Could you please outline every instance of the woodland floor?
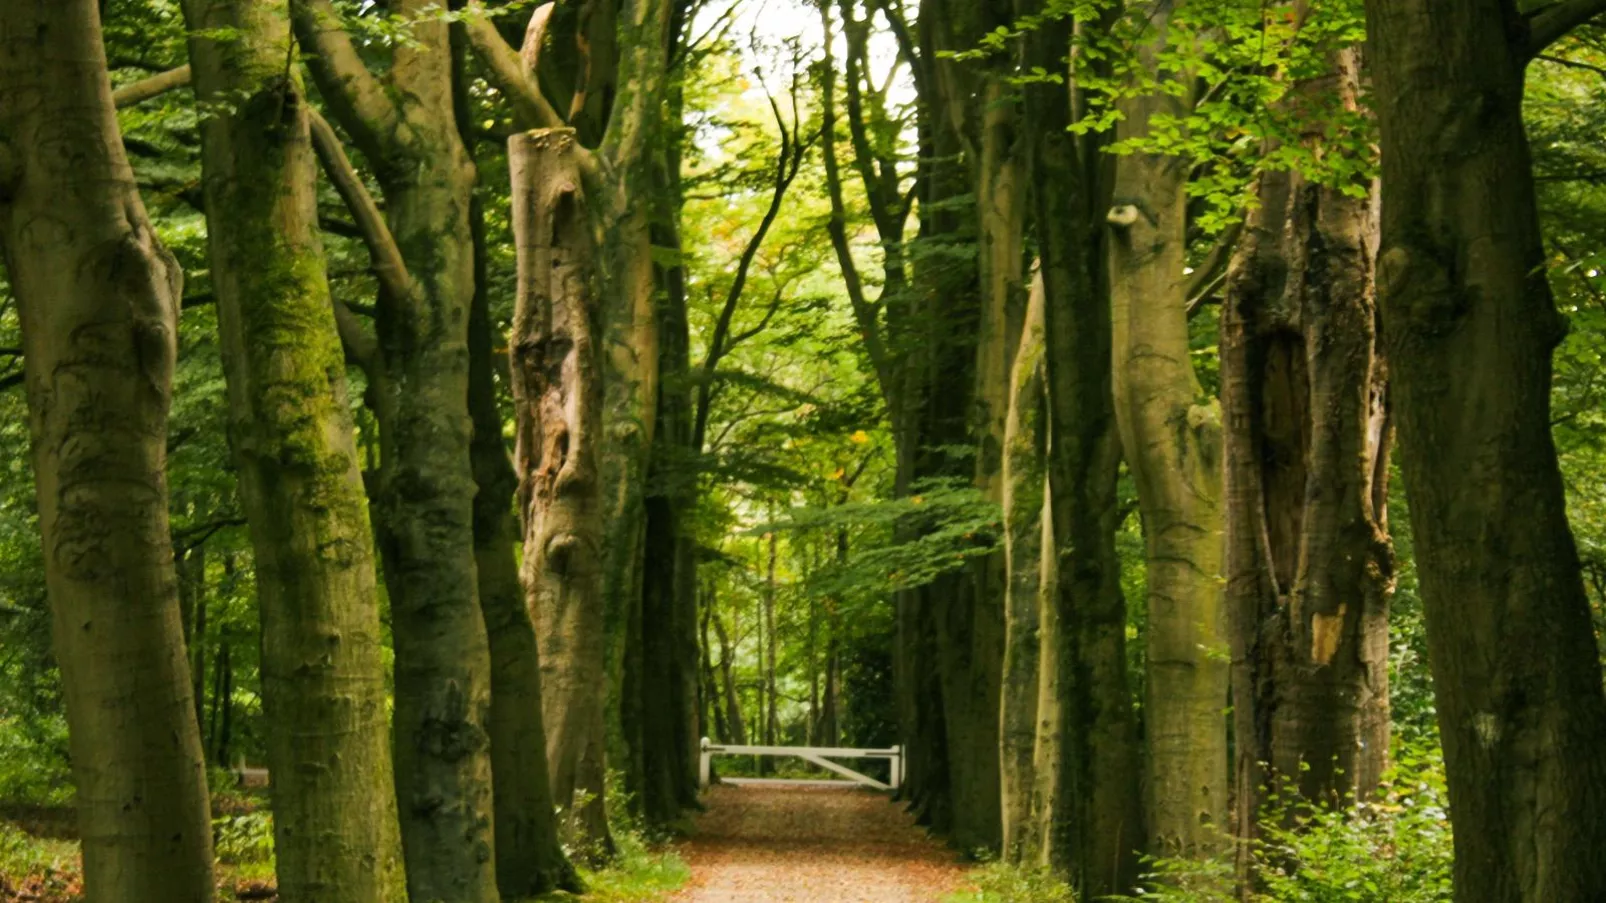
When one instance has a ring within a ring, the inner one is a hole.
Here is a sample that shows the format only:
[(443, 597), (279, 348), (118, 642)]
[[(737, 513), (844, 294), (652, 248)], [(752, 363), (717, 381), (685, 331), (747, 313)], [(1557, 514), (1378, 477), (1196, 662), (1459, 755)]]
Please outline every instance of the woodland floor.
[(692, 833), (679, 849), (693, 873), (690, 883), (670, 900), (674, 903), (933, 903), (964, 886), (965, 868), (951, 851), (914, 824), (901, 805), (889, 801), (884, 794), (832, 785), (777, 784), (769, 785), (716, 785), (705, 794), (706, 811), (697, 818)]

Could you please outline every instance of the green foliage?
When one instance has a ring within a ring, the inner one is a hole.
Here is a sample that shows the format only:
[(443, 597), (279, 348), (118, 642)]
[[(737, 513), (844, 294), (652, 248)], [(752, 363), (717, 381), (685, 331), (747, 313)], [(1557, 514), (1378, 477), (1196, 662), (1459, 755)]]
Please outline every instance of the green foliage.
[(217, 858), (222, 863), (238, 866), (265, 866), (267, 872), (271, 874), (274, 858), (273, 823), (271, 813), (265, 809), (221, 816), (213, 820), (214, 845)]
[[(1254, 863), (1262, 886), (1251, 898), (1254, 903), (1450, 903), (1453, 847), (1442, 758), (1434, 745), (1402, 743), (1396, 751), (1395, 763), (1375, 800), (1344, 809), (1313, 808), (1286, 795), (1269, 803), (1260, 816), (1264, 835), (1253, 844)], [(1231, 861), (1152, 860), (1150, 877), (1137, 899), (1173, 903), (1236, 903)]]
[(79, 846), (76, 841), (37, 837), (8, 822), (0, 821), (0, 899), (12, 899), (8, 894), (17, 889), (11, 882), (22, 884), (26, 881), (30, 890), (47, 900), (63, 896), (76, 887), (76, 877), (79, 871)]
[(967, 561), (990, 554), (1001, 545), (1001, 510), (963, 479), (931, 479), (916, 484), (908, 497), (847, 503), (828, 507), (798, 507), (787, 510), (783, 519), (754, 528), (758, 533), (772, 530), (830, 532), (845, 528), (870, 540), (856, 544), (847, 559), (820, 567), (808, 576), (808, 591), (816, 595), (847, 599), (874, 600), (899, 591), (926, 585), (943, 575), (963, 567)]
[[(682, 886), (690, 877), (689, 869), (675, 852), (648, 834), (640, 820), (631, 813), (630, 797), (623, 788), (623, 776), (614, 770), (607, 780), (607, 809), (616, 853), (601, 868), (579, 868), (587, 889), (584, 899), (601, 903), (648, 903), (662, 899)], [(552, 899), (573, 899), (572, 894), (554, 894)], [(584, 856), (575, 858), (579, 862), (585, 862)], [(571, 856), (578, 851), (568, 850)]]
[(974, 887), (945, 897), (944, 903), (1076, 903), (1075, 896), (1070, 887), (1045, 870), (1020, 867), (994, 861), (973, 871), (966, 877)]

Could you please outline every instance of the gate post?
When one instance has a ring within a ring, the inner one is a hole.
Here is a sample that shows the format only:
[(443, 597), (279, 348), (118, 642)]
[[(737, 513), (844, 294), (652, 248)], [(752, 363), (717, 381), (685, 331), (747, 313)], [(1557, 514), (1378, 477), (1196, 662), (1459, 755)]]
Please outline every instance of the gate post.
[(699, 765), (699, 789), (705, 789), (709, 787), (711, 778), (711, 761), (710, 740), (705, 736), (701, 741), (700, 747), (701, 749)]
[(890, 786), (893, 791), (898, 791), (901, 786), (903, 770), (903, 758), (901, 745), (892, 746), (893, 754), (890, 760)]

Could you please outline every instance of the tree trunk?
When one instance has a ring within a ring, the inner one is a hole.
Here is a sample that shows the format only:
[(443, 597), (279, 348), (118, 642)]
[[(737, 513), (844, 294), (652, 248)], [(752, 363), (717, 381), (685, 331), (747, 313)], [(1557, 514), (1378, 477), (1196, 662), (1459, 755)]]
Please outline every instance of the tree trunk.
[(1456, 899), (1467, 903), (1579, 903), (1606, 898), (1606, 761), (1606, 708), (1600, 663), (1550, 427), (1551, 359), (1565, 328), (1547, 283), (1530, 157), (1522, 116), (1524, 66), (1559, 29), (1553, 17), (1587, 4), (1561, 4), (1526, 19), (1504, 0), (1368, 0), (1369, 61), (1382, 138), (1383, 221), (1377, 284), (1429, 643), (1454, 822)]
[[(517, 424), (517, 465), (521, 478), (521, 508), (525, 513), (524, 583), (528, 607), (540, 613), (544, 644), (563, 654), (542, 657), (543, 708), (549, 717), (547, 741), (555, 799), (565, 809), (578, 806), (577, 795), (595, 791), (581, 776), (584, 769), (601, 767), (600, 761), (586, 759), (603, 738), (605, 701), (601, 610), (603, 517), (602, 486), (598, 479), (602, 415), (602, 390), (596, 318), (595, 262), (572, 130), (535, 130), (509, 139), (509, 162), (513, 185), (514, 230), (519, 262), (518, 293), (510, 343)], [(580, 807), (586, 840), (606, 842), (607, 826), (589, 820), (601, 807), (587, 804)]]
[[(1114, 537), (1121, 521), (1116, 492), (1120, 458), (1112, 384), (1112, 321), (1105, 269), (1104, 223), (1113, 162), (1095, 134), (1074, 139), (1068, 127), (1080, 114), (1066, 85), (1031, 83), (1024, 88), (1034, 214), (1043, 283), (1051, 425), (1048, 455), (1056, 596), (1044, 606), (1040, 628), (1039, 728), (1034, 760), (1045, 861), (1069, 877), (1081, 900), (1132, 892), (1138, 873), (1137, 852), (1144, 840), (1140, 783), (1142, 761), (1127, 670), (1126, 614)], [(1072, 22), (1049, 23), (1027, 39), (1026, 64), (1053, 71), (1062, 64), (1071, 40)], [(1101, 21), (1075, 25), (1103, 29)]]
[(395, 657), (394, 760), (410, 898), (488, 903), (497, 899), (489, 742), (490, 672), (488, 641), (478, 598), (468, 384), (467, 326), (474, 294), (473, 238), (469, 214), (476, 175), (456, 123), (449, 24), (435, 15), (436, 0), (395, 0), (389, 10), (407, 23), (407, 39), (396, 41), (383, 77), (369, 71), (328, 0), (292, 0), (297, 35), (325, 102), (373, 167), (384, 196), (386, 235), (368, 240), (388, 253), (376, 265), (383, 285), (376, 318), (377, 352), (369, 363), (383, 450), (375, 502), (377, 531), (391, 604)]
[(476, 196), (471, 216), (475, 242), (476, 288), (469, 321), (469, 407), (474, 427), (471, 449), (473, 473), (478, 490), (474, 502), (475, 555), (480, 605), (488, 636), (491, 671), (491, 705), (489, 715), (497, 884), (504, 900), (519, 900), (562, 889), (580, 893), (584, 885), (561, 847), (547, 760), (537, 637), (520, 578), (516, 548), (520, 540), (514, 504), (519, 482), (503, 437), (503, 415), (496, 396), (493, 330), (489, 310), (484, 212)]
[(779, 726), (778, 711), (777, 669), (776, 602), (777, 589), (776, 572), (778, 552), (778, 538), (776, 533), (771, 532), (765, 537), (767, 545), (767, 572), (765, 589), (762, 599), (762, 616), (764, 643), (761, 653), (763, 660), (763, 694), (765, 700), (763, 726), (763, 738), (766, 745), (777, 745)]
[[(1227, 703), (1229, 662), (1222, 588), (1221, 426), (1218, 403), (1205, 397), (1192, 367), (1184, 290), (1187, 164), (1181, 158), (1137, 152), (1119, 159), (1114, 184), (1109, 257), (1112, 300), (1114, 393), (1122, 447), (1138, 493), (1146, 534), (1148, 640), (1145, 714), (1148, 848), (1155, 855), (1200, 856), (1221, 849), (1227, 828), (1228, 770), (1224, 709)], [(1170, 94), (1156, 93), (1122, 101), (1117, 141), (1148, 134), (1153, 116), (1183, 116), (1184, 102)], [(1161, 78), (1178, 77), (1158, 70), (1169, 18), (1163, 11), (1150, 20), (1155, 38), (1140, 50), (1141, 63)]]
[[(1376, 228), (1370, 197), (1353, 197), (1290, 172), (1268, 171), (1259, 176), (1258, 197), (1230, 268), (1222, 320), (1222, 383), (1226, 418), (1227, 590), (1232, 623), (1235, 738), (1235, 832), (1250, 839), (1268, 790), (1294, 789), (1304, 799), (1331, 806), (1368, 797), (1381, 777), (1389, 746), (1387, 604), (1393, 566), (1386, 533), (1388, 433), (1383, 362), (1376, 352), (1376, 307), (1371, 276)], [(1340, 63), (1339, 81), (1352, 107), (1359, 89), (1358, 54), (1351, 50)]]
[(179, 562), (179, 579), (190, 584), (191, 629), (187, 638), (189, 664), (196, 719), (201, 735), (205, 735), (205, 703), (206, 654), (208, 607), (208, 590), (206, 580), (205, 544), (200, 544), (184, 553)]
[(716, 614), (713, 619), (713, 623), (720, 648), (720, 657), (719, 668), (727, 722), (729, 726), (729, 734), (725, 740), (736, 745), (746, 745), (747, 737), (734, 673), (735, 661), (735, 651), (732, 647), (723, 620)]
[(92, 899), (146, 903), (214, 900), (212, 847), (203, 757), (187, 667), (168, 518), (166, 444), (182, 274), (152, 230), (122, 148), (101, 39), (97, 4), (91, 0), (7, 3), (0, 11), (6, 51), (0, 55), (0, 131), (5, 137), (4, 165), (0, 167), (0, 244), (21, 320), (37, 503), (57, 659), (61, 668), (83, 853), (84, 889)]
[(231, 764), (229, 757), (232, 746), (233, 714), (233, 679), (232, 650), (227, 633), (221, 633), (220, 645), (214, 682), (215, 704), (214, 725), (215, 741), (212, 764), (219, 768), (228, 768)]
[[(656, 311), (659, 355), (655, 426), (647, 473), (642, 611), (644, 672), (640, 756), (644, 783), (639, 794), (642, 811), (650, 825), (670, 825), (684, 808), (697, 806), (701, 727), (699, 721), (696, 546), (686, 514), (695, 508), (698, 485), (691, 390), (689, 335), (685, 271), (678, 259), (681, 198), (680, 122), (683, 99), (678, 85), (671, 87), (666, 109), (664, 146), (653, 153), (653, 246), (676, 253), (677, 260), (655, 266), (658, 293)], [(671, 34), (680, 34), (679, 23), (671, 25)]]
[[(279, 894), (286, 901), (391, 901), (405, 893), (389, 733), (372, 536), (317, 220), (315, 159), (298, 72), (284, 69), (284, 47), (289, 40), (288, 4), (188, 0), (185, 5), (197, 99), (226, 108), (202, 121), (203, 156), (212, 280), (218, 299), (221, 349), (230, 398), (230, 436), (251, 531), (261, 623), (261, 673), (268, 766), (273, 775), (274, 829)], [(231, 33), (227, 45), (207, 36), (220, 28)]]
[(1003, 503), (1006, 524), (1005, 556), (1008, 578), (1005, 600), (1006, 638), (1002, 677), (1000, 744), (1003, 856), (1009, 862), (1036, 863), (1041, 855), (1041, 840), (1034, 763), (1039, 717), (1040, 616), (1046, 599), (1052, 600), (1055, 587), (1051, 556), (1045, 556), (1045, 539), (1052, 550), (1052, 522), (1045, 519), (1048, 428), (1046, 387), (1043, 291), (1040, 278), (1034, 280), (1019, 349), (1015, 352), (1003, 453)]

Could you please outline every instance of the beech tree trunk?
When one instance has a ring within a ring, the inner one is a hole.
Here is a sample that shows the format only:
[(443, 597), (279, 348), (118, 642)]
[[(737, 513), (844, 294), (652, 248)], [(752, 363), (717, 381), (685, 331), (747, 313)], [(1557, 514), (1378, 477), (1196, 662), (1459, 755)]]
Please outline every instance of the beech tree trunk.
[[(576, 793), (590, 791), (580, 772), (602, 766), (601, 760), (585, 760), (593, 745), (577, 738), (594, 738), (599, 756), (605, 709), (601, 607), (602, 591), (603, 494), (598, 476), (602, 436), (602, 389), (594, 276), (596, 264), (572, 130), (535, 130), (509, 139), (509, 162), (513, 185), (514, 230), (519, 262), (518, 294), (510, 340), (517, 428), (517, 465), (525, 527), (524, 583), (528, 607), (541, 613), (544, 646), (558, 648), (562, 655), (542, 657), (542, 684), (554, 794), (560, 806), (575, 807)], [(606, 822), (583, 825), (587, 840), (606, 839)], [(602, 812), (599, 806), (583, 806), (582, 817)]]
[[(1226, 417), (1227, 591), (1232, 623), (1235, 748), (1234, 831), (1245, 840), (1254, 836), (1257, 814), (1270, 792), (1292, 790), (1307, 800), (1335, 807), (1371, 794), (1386, 764), (1389, 744), (1387, 608), (1393, 562), (1385, 530), (1389, 434), (1383, 361), (1376, 348), (1376, 309), (1372, 278), (1376, 223), (1371, 197), (1353, 197), (1290, 172), (1267, 171), (1259, 178), (1258, 199), (1231, 263), (1222, 318), (1222, 382)], [(1350, 50), (1338, 61), (1337, 82), (1352, 108), (1359, 90), (1358, 54)]]
[(1606, 899), (1606, 707), (1599, 656), (1550, 427), (1551, 354), (1566, 330), (1548, 285), (1522, 107), (1524, 66), (1546, 44), (1598, 9), (1598, 4), (1559, 3), (1524, 18), (1509, 0), (1368, 0), (1369, 58), (1382, 140), (1383, 220), (1377, 282), (1414, 539), (1455, 828), (1455, 892), (1462, 903), (1578, 903)]
[[(391, 608), (395, 655), (394, 761), (409, 893), (412, 900), (491, 903), (497, 899), (489, 740), (490, 666), (486, 629), (478, 598), (468, 381), (467, 325), (474, 295), (473, 238), (469, 216), (476, 171), (457, 130), (449, 24), (434, 14), (436, 0), (396, 0), (389, 10), (407, 23), (407, 40), (396, 41), (382, 77), (367, 67), (329, 0), (291, 0), (298, 41), (330, 112), (372, 166), (386, 203), (381, 220), (369, 199), (360, 214), (381, 283), (374, 347), (367, 364), (383, 448), (374, 515)], [(342, 194), (353, 193), (354, 176), (347, 176)]]
[[(469, 373), (468, 405), (473, 425), (471, 461), (477, 492), (474, 501), (474, 540), (480, 606), (487, 630), (491, 669), (491, 702), (489, 725), (498, 890), (505, 900), (517, 900), (561, 889), (582, 893), (584, 886), (561, 846), (547, 760), (537, 638), (520, 579), (517, 551), (522, 539), (515, 509), (519, 480), (503, 435), (504, 419), (494, 374), (501, 368), (505, 380), (511, 374), (498, 363), (491, 314), (485, 210), (477, 194), (469, 212), (474, 244), (475, 288), (468, 324)], [(472, 154), (477, 142), (468, 96), (470, 80), (466, 65), (471, 50), (464, 26), (457, 24), (451, 34), (458, 132)]]
[[(1082, 113), (1069, 86), (1042, 82), (1023, 88), (1033, 214), (1043, 287), (1049, 417), (1048, 469), (1053, 560), (1046, 567), (1056, 576), (1055, 595), (1045, 601), (1040, 620), (1038, 731), (1034, 759), (1042, 851), (1041, 859), (1069, 878), (1081, 900), (1132, 892), (1145, 833), (1140, 785), (1142, 759), (1129, 679), (1126, 644), (1127, 615), (1114, 539), (1121, 522), (1117, 491), (1120, 456), (1112, 378), (1112, 319), (1106, 272), (1105, 224), (1113, 163), (1097, 135), (1074, 137), (1068, 128)], [(1026, 40), (1026, 64), (1053, 71), (1064, 63), (1073, 28), (1104, 28), (1113, 10), (1102, 21), (1046, 23)]]
[[(230, 436), (251, 529), (262, 634), (261, 675), (274, 806), (274, 832), (279, 896), (288, 903), (339, 901), (386, 903), (406, 893), (391, 758), (373, 543), (317, 219), (316, 166), (299, 72), (284, 67), (289, 35), (288, 3), (186, 1), (185, 6), (197, 99), (219, 108), (201, 123), (212, 281), (218, 300), (221, 347), (230, 400)], [(227, 42), (208, 36), (226, 28)]]
[[(1205, 396), (1192, 367), (1184, 286), (1187, 163), (1178, 157), (1135, 152), (1116, 163), (1109, 243), (1115, 409), (1127, 464), (1136, 485), (1145, 530), (1147, 575), (1147, 675), (1145, 717), (1148, 849), (1155, 855), (1203, 856), (1222, 848), (1227, 829), (1228, 775), (1226, 725), (1229, 662), (1226, 613), (1222, 594), (1222, 444), (1219, 405)], [(1116, 140), (1147, 134), (1154, 116), (1183, 116), (1184, 100), (1157, 92), (1122, 101)], [(1140, 63), (1161, 79), (1183, 77), (1158, 70), (1172, 4), (1161, 1), (1150, 18), (1152, 40), (1140, 49)]]
[(1048, 421), (1042, 284), (1039, 277), (1033, 283), (1026, 318), (1014, 362), (1003, 454), (1003, 500), (1006, 524), (1005, 557), (1008, 580), (1005, 599), (1006, 639), (1003, 663), (1000, 732), (1002, 850), (1006, 861), (1036, 864), (1043, 853), (1035, 761), (1039, 717), (1039, 669), (1042, 615), (1045, 603), (1054, 599), (1055, 582), (1052, 570), (1053, 523), (1046, 518)]
[(83, 856), (84, 889), (91, 899), (132, 903), (208, 903), (214, 898), (212, 845), (203, 756), (187, 668), (168, 519), (166, 444), (182, 274), (152, 230), (122, 147), (108, 78), (97, 5), (93, 0), (24, 0), (0, 6), (0, 82), (7, 87), (0, 99), (0, 245), (21, 321), (37, 503), (56, 652), (62, 675)]

